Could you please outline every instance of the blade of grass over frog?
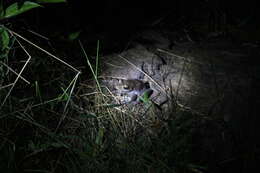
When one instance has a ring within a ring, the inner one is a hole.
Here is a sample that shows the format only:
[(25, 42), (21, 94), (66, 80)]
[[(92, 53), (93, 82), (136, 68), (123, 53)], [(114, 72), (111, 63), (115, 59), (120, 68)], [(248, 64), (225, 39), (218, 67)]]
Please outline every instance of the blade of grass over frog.
[[(107, 90), (105, 91), (108, 91), (110, 95), (114, 98), (114, 100), (118, 101), (118, 100), (111, 90), (106, 86), (103, 87)], [(106, 98), (108, 96), (102, 93)]]
[(98, 81), (98, 79), (90, 62), (88, 57), (82, 44), (80, 40), (79, 39), (79, 43), (84, 55), (85, 56), (89, 67), (95, 79), (95, 81), (97, 85), (100, 92), (102, 93), (102, 91), (100, 85)]
[(134, 67), (139, 71), (149, 78), (152, 82), (156, 84), (161, 90), (161, 91), (165, 93), (167, 97), (169, 97), (167, 92), (166, 92), (164, 88), (162, 88), (162, 86), (151, 77), (145, 72), (139, 68), (134, 64), (122, 56), (120, 55), (118, 55), (120, 58), (124, 60), (128, 63)]
[(16, 84), (18, 80), (21, 76), (21, 75), (29, 62), (30, 62), (31, 58), (31, 56), (19, 41), (17, 40), (18, 43), (20, 47), (21, 47), (28, 57), (28, 58), (20, 71), (12, 85), (4, 99), (0, 106), (0, 110), (2, 108), (10, 94), (11, 94), (11, 92)]
[(53, 58), (67, 66), (73, 70), (78, 73), (82, 73), (81, 72), (69, 64), (62, 60), (56, 56), (52, 54), (44, 49), (35, 44), (22, 36), (15, 32), (10, 30), (9, 28), (8, 30), (9, 32), (15, 36), (19, 37), (20, 38), (26, 42), (30, 44), (40, 50)]
[[(18, 73), (16, 72), (10, 67), (4, 63), (0, 61), (0, 65), (1, 64), (6, 67), (6, 68), (12, 72), (16, 75), (18, 76)], [(26, 83), (29, 84), (31, 83), (24, 78), (25, 77), (20, 76), (21, 80), (22, 80)]]

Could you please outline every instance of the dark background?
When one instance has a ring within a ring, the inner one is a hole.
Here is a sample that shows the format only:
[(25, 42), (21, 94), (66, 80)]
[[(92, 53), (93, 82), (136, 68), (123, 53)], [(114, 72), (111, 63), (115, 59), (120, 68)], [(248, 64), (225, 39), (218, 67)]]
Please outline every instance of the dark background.
[[(215, 15), (216, 18), (225, 13), (226, 17), (226, 24), (237, 26), (246, 30), (258, 29), (259, 25), (259, 9), (257, 4), (257, 0), (242, 1), (228, 0), (230, 1), (218, 0), (185, 0), (157, 1), (153, 2), (149, 1), (122, 1), (118, 0), (110, 1), (82, 1), (68, 0), (68, 3), (52, 4), (44, 4), (44, 8), (38, 8), (23, 14), (18, 17), (17, 24), (20, 28), (21, 25), (43, 34), (50, 36), (50, 37), (62, 34), (66, 34), (80, 30), (82, 31), (81, 36), (85, 36), (85, 39), (92, 40), (106, 40), (107, 44), (104, 46), (110, 46), (110, 42), (118, 41), (123, 43), (139, 31), (151, 27), (153, 23), (161, 18), (163, 26), (155, 25), (155, 27), (167, 28), (171, 27), (172, 30), (183, 29), (189, 25), (192, 27), (192, 24), (196, 22), (200, 22), (206, 25), (210, 23), (211, 17)], [(25, 19), (21, 24), (19, 18)], [(6, 4), (10, 4), (11, 1), (6, 1)]]
[[(79, 54), (79, 45), (77, 41), (74, 48), (70, 46), (66, 45), (66, 39), (69, 34), (74, 32), (81, 31), (80, 39), (84, 44), (88, 52), (96, 53), (96, 48), (97, 40), (101, 41), (101, 54), (108, 52), (115, 52), (123, 49), (129, 40), (142, 30), (153, 29), (161, 30), (166, 29), (173, 31), (183, 31), (184, 29), (193, 30), (194, 26), (199, 24), (207, 26), (207, 30), (196, 31), (206, 35), (207, 33), (216, 31), (208, 26), (211, 22), (217, 23), (217, 17), (226, 14), (226, 24), (238, 28), (244, 32), (253, 33), (259, 30), (259, 6), (256, 0), (243, 1), (229, 0), (183, 0), (161, 1), (131, 1), (127, 0), (85, 1), (68, 0), (68, 3), (54, 4), (44, 4), (44, 8), (37, 8), (5, 21), (7, 23), (11, 23), (13, 30), (20, 33), (29, 30), (39, 33), (49, 38), (55, 48), (63, 53), (64, 51), (67, 58), (70, 52), (73, 58)], [(259, 137), (258, 123), (259, 93), (259, 65), (256, 57), (249, 59), (249, 63), (254, 67), (252, 77), (250, 100), (248, 108), (250, 111), (246, 121), (241, 121), (242, 125), (237, 128), (242, 128), (244, 133), (242, 137), (237, 141), (238, 151), (240, 151), (236, 159), (251, 157), (246, 155), (255, 145), (259, 151), (259, 143), (255, 142)], [(237, 166), (238, 162), (233, 165), (229, 164), (231, 172), (239, 171), (242, 166)], [(253, 35), (251, 42), (259, 44), (259, 37)], [(64, 59), (74, 65), (76, 59)], [(4, 1), (6, 6), (13, 3), (13, 0)], [(153, 23), (161, 18), (163, 21), (155, 25)], [(257, 161), (248, 165), (257, 166)], [(27, 38), (33, 40), (31, 32)], [(82, 65), (83, 58), (78, 58)], [(37, 43), (43, 41), (39, 39)], [(237, 41), (243, 42), (241, 39)], [(46, 74), (45, 77), (50, 78)]]

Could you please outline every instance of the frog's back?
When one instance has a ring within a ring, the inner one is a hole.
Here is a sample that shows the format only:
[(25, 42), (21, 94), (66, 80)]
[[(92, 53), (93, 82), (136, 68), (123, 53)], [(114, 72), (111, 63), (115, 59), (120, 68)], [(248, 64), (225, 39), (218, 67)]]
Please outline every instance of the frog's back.
[(136, 79), (127, 79), (129, 80), (124, 80), (123, 83), (124, 89), (131, 90), (129, 91), (137, 90), (135, 91), (140, 91), (146, 88), (145, 83), (143, 81)]

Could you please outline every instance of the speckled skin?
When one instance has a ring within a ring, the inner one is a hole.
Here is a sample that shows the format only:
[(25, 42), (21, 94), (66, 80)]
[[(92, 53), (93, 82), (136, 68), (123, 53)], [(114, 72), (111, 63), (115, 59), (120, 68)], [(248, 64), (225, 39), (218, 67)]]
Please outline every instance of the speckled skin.
[(150, 87), (149, 85), (150, 84), (137, 79), (126, 79), (124, 80), (120, 80), (119, 82), (119, 86), (118, 84), (117, 89), (122, 90), (120, 91), (124, 94), (127, 94), (131, 99), (126, 103), (133, 103), (135, 104), (140, 102), (140, 101), (139, 97), (143, 96), (144, 93), (147, 93), (149, 98), (152, 95), (153, 91)]

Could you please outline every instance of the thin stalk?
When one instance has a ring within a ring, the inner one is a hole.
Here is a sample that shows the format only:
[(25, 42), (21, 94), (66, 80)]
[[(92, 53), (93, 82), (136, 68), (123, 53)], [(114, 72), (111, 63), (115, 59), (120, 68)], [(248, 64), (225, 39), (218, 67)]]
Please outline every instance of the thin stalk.
[(86, 58), (88, 65), (89, 66), (92, 73), (95, 79), (95, 81), (97, 85), (100, 92), (101, 94), (102, 92), (100, 85), (98, 81), (98, 78), (92, 66), (86, 53), (82, 44), (80, 40), (79, 39), (79, 43), (84, 55)]
[(97, 46), (96, 59), (96, 64), (95, 75), (98, 76), (98, 72), (99, 60), (99, 39), (97, 42)]

